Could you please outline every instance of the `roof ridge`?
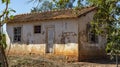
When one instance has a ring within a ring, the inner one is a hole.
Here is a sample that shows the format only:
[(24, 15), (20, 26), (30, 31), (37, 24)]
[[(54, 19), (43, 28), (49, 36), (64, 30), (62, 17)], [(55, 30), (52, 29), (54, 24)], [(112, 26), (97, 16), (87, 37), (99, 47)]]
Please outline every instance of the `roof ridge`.
[[(75, 9), (75, 7), (73, 8), (69, 8), (57, 9), (48, 10), (36, 12), (28, 13), (18, 14), (15, 16), (21, 16), (22, 14), (22, 16), (34, 14), (38, 14), (47, 12), (51, 12), (60, 11), (67, 10), (71, 10)], [(85, 8), (94, 7), (92, 6), (88, 6), (86, 7), (81, 7), (83, 8), (79, 7), (77, 8), (80, 9), (80, 10)]]
[(9, 22), (25, 22), (26, 21), (27, 22), (32, 21), (45, 20), (56, 19), (60, 19), (65, 18), (63, 19), (68, 18), (74, 18), (82, 16), (82, 15), (90, 12), (96, 9), (96, 7), (91, 6), (89, 7), (85, 7), (77, 9), (73, 8), (60, 9), (50, 10), (38, 12), (31, 13), (27, 13), (16, 15), (15, 15), (14, 19), (9, 20)]

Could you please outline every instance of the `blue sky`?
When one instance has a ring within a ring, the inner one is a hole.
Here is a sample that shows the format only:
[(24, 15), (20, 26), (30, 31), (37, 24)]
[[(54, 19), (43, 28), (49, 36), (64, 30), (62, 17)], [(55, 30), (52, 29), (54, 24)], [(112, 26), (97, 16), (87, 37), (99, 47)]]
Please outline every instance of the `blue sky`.
[[(14, 15), (19, 14), (29, 13), (32, 8), (33, 7), (37, 4), (33, 3), (29, 3), (27, 2), (31, 0), (11, 0), (9, 7), (10, 8), (14, 9), (16, 12), (15, 14), (14, 12)], [(3, 10), (4, 6), (3, 4), (2, 6), (0, 1), (0, 11)], [(1, 8), (2, 8), (2, 9), (1, 10)], [(13, 13), (12, 12), (12, 14), (13, 14)]]
[(17, 12), (14, 14), (19, 14), (26, 13), (30, 12), (30, 8), (31, 10), (34, 5), (33, 3), (28, 3), (28, 0), (11, 0), (11, 2), (9, 6), (11, 8), (15, 10)]
[[(18, 14), (22, 14), (29, 13), (32, 8), (35, 4), (31, 3), (28, 3), (28, 0), (11, 0), (10, 5), (9, 3), (9, 8), (11, 8), (15, 10), (17, 12), (15, 13), (11, 13), (14, 15)], [(0, 4), (0, 14), (5, 7), (4, 4), (1, 4), (1, 1)], [(6, 25), (4, 25), (4, 32), (6, 32)]]
[[(15, 10), (17, 12), (15, 13), (14, 14), (14, 15), (19, 14), (29, 13), (33, 6), (34, 8), (35, 4), (36, 3), (28, 3), (29, 0), (11, 0), (11, 2), (9, 6), (9, 8), (11, 8)], [(0, 13), (1, 11), (4, 7), (4, 5), (1, 5), (1, 1), (0, 4)], [(75, 3), (76, 5), (76, 2)]]
[[(9, 8), (11, 8), (15, 10), (17, 12), (15, 13), (14, 14), (14, 15), (18, 14), (29, 13), (32, 8), (35, 4), (31, 3), (28, 3), (29, 0), (11, 0), (10, 5), (9, 3)], [(4, 5), (1, 5), (1, 1), (0, 4), (0, 13), (4, 7)]]

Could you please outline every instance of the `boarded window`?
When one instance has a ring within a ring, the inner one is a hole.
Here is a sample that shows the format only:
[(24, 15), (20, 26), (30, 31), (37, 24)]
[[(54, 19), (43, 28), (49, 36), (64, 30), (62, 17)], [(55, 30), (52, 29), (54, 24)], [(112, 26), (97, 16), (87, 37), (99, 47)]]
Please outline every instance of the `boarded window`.
[(34, 27), (34, 33), (41, 33), (41, 26), (39, 25), (35, 26)]
[(88, 42), (93, 43), (98, 43), (98, 36), (95, 32), (95, 31), (91, 29), (91, 25), (89, 24), (87, 24), (87, 28), (86, 29), (88, 36)]
[(92, 43), (98, 43), (98, 36), (93, 32), (89, 32), (89, 42)]
[(21, 27), (15, 27), (14, 30), (14, 42), (20, 42), (21, 40)]

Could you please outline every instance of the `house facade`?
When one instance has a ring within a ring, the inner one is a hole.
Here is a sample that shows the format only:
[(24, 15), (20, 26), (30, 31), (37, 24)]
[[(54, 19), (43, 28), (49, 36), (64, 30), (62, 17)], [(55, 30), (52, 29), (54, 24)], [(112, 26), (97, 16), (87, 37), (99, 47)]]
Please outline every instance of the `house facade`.
[[(37, 13), (33, 13), (17, 15), (14, 18), (14, 19), (9, 20), (7, 24), (7, 31), (8, 35), (7, 39), (9, 54), (19, 54), (23, 55), (28, 54), (44, 54), (51, 53), (57, 55), (73, 56), (79, 59), (80, 60), (88, 59), (96, 57), (101, 57), (105, 55), (105, 38), (101, 36), (95, 36), (89, 31), (90, 29), (90, 22), (91, 22), (96, 11), (96, 8), (94, 7), (85, 7), (87, 8), (77, 9), (66, 9), (50, 11), (43, 12)], [(10, 50), (9, 48), (10, 46)]]

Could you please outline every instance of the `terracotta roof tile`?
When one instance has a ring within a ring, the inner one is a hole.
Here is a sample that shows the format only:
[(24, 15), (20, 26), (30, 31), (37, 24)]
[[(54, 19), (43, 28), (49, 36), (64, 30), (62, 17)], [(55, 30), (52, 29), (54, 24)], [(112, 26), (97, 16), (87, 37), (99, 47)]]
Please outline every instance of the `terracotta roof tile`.
[(81, 16), (81, 15), (86, 13), (95, 9), (97, 7), (84, 7), (86, 8), (78, 9), (66, 9), (56, 10), (52, 11), (54, 10), (50, 11), (35, 13), (23, 14), (17, 15), (14, 17), (15, 18), (8, 21), (9, 23), (16, 22), (25, 22), (36, 21), (47, 20), (56, 19), (69, 18), (75, 18)]

